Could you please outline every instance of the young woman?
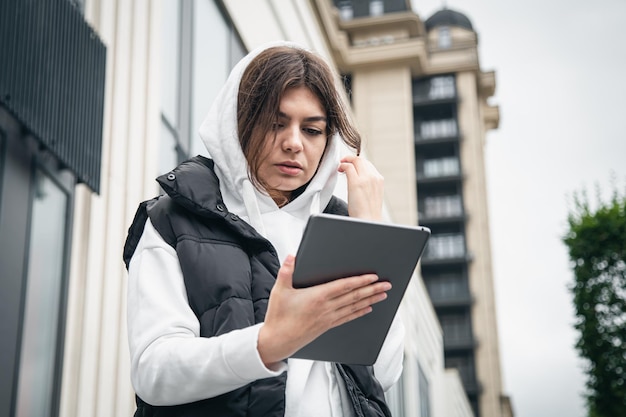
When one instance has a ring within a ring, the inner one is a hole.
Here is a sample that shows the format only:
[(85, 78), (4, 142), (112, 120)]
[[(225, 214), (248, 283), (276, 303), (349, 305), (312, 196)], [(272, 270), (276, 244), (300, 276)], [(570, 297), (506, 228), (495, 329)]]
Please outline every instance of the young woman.
[[(137, 394), (137, 416), (338, 416), (389, 415), (382, 393), (398, 380), (402, 369), (404, 329), (395, 320), (374, 367), (353, 366), (288, 358), (295, 352), (327, 330), (371, 312), (371, 305), (384, 300), (391, 284), (377, 281), (375, 274), (350, 277), (307, 289), (293, 289), (291, 279), (295, 254), (309, 214), (323, 212), (380, 220), (382, 211), (383, 179), (373, 166), (359, 155), (340, 156), (341, 141), (359, 153), (360, 136), (349, 120), (329, 67), (320, 57), (293, 44), (282, 43), (255, 50), (234, 68), (199, 131), (210, 157), (194, 157), (157, 179), (167, 194), (141, 204), (129, 232), (123, 256), (129, 271), (128, 320), (132, 383)], [(348, 205), (332, 195), (339, 173), (347, 175)]]

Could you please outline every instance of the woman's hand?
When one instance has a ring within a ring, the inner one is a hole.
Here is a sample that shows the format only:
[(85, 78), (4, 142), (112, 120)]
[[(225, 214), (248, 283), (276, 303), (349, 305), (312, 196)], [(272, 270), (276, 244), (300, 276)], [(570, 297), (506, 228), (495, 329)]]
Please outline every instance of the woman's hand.
[(384, 189), (384, 178), (371, 163), (362, 157), (353, 155), (343, 157), (337, 171), (345, 173), (347, 177), (348, 193), (348, 210), (351, 217), (378, 221), (382, 220), (382, 212)]
[(280, 269), (274, 286), (270, 295), (265, 321), (259, 332), (258, 349), (261, 359), (268, 368), (280, 361), (287, 358), (328, 330), (369, 313), (372, 309), (371, 305), (386, 299), (386, 293), (391, 287), (390, 282), (377, 282), (378, 276), (370, 274), (340, 279), (324, 284), (306, 288), (294, 289), (292, 283), (292, 276), (294, 268), (295, 258), (289, 254)]

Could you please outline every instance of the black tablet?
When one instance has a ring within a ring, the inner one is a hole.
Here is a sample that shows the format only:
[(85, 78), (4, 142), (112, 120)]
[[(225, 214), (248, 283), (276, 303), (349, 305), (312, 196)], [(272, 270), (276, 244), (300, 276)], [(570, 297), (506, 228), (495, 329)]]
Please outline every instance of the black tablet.
[(418, 226), (407, 226), (367, 221), (338, 215), (320, 214), (309, 217), (296, 257), (293, 283), (294, 287), (301, 288), (328, 282), (335, 279), (367, 273), (377, 273), (380, 279), (390, 281), (392, 286), (387, 299), (372, 306), (373, 311), (362, 317), (329, 330), (294, 354), (294, 358), (336, 362), (350, 364), (371, 365), (375, 362), (405, 292), (430, 235), (429, 228)]

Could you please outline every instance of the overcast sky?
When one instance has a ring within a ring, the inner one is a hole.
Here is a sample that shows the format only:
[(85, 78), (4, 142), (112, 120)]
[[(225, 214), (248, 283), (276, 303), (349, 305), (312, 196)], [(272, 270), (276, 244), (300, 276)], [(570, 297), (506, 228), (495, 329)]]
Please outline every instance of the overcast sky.
[(424, 20), (444, 6), (466, 14), (479, 36), (479, 53), (482, 70), (496, 70), (496, 92), (491, 102), (500, 106), (500, 127), (488, 134), (486, 150), (491, 232), (504, 389), (511, 396), (516, 417), (582, 417), (586, 415), (583, 393), (585, 378), (574, 345), (577, 335), (573, 329), (574, 315), (568, 284), (574, 279), (562, 241), (572, 194), (585, 188), (594, 197), (596, 184), (608, 195), (613, 183), (626, 191), (626, 31), (626, 0), (600, 0), (593, 2), (579, 0), (525, 1), (469, 0), (413, 0), (413, 8)]

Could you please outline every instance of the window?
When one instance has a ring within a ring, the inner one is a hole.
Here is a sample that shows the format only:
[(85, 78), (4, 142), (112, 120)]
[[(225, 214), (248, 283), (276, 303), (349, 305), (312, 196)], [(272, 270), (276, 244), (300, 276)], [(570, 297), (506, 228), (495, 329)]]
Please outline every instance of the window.
[(0, 416), (33, 416), (58, 417), (63, 350), (71, 227), (71, 210), (76, 177), (68, 170), (59, 168), (60, 163), (56, 157), (42, 149), (37, 139), (26, 133), (27, 129), (0, 106), (0, 248), (0, 304), (2, 308), (2, 337), (0, 341), (0, 390), (2, 394), (0, 401)]
[(420, 413), (420, 417), (430, 417), (430, 393), (429, 382), (422, 368), (418, 362), (418, 383), (419, 395)]
[(181, 114), (181, 87), (183, 82), (181, 78), (182, 54), (182, 35), (181, 31), (182, 9), (183, 5), (189, 5), (189, 1), (179, 2), (163, 0), (162, 5), (162, 50), (161, 107), (162, 134), (160, 143), (158, 173), (163, 173), (173, 168), (181, 158), (181, 156), (187, 148), (183, 142), (185, 140), (181, 136), (181, 118), (185, 119), (187, 115)]
[(449, 137), (455, 137), (457, 134), (457, 127), (455, 119), (445, 119), (443, 120), (438, 120), (424, 121), (420, 123), (420, 135), (421, 139), (433, 139)]
[(425, 197), (423, 201), (424, 206), (423, 208), (425, 216), (430, 217), (440, 218), (460, 216), (463, 214), (461, 195), (444, 195), (442, 196), (435, 196)]
[[(227, 21), (214, 1), (196, 0), (194, 4), (193, 37), (192, 64), (192, 86), (190, 90), (191, 110), (190, 130), (191, 138), (191, 156), (207, 153), (198, 133), (200, 126), (209, 110), (212, 103), (222, 87), (232, 69), (241, 58), (247, 53), (232, 25)], [(207, 44), (205, 39), (212, 39), (211, 43)]]
[[(388, 405), (393, 416), (400, 416), (405, 414), (404, 407), (404, 392), (405, 388), (404, 379), (404, 372), (402, 373), (397, 383), (392, 386), (389, 390), (384, 393), (386, 401)], [(406, 357), (404, 369), (406, 370)]]
[[(3, 193), (2, 195), (3, 176), (5, 169), (5, 162), (6, 144), (5, 135), (3, 131), (0, 126), (0, 208), (2, 207), (2, 199)], [(2, 214), (0, 209), (0, 216)]]
[(61, 309), (61, 297), (63, 286), (68, 198), (63, 189), (41, 170), (37, 169), (34, 176), (34, 188), (28, 256), (28, 264), (22, 335), (16, 410), (16, 416), (50, 416), (53, 402), (57, 356), (62, 354), (58, 349)]
[(159, 174), (167, 172), (188, 157), (206, 152), (197, 132), (213, 101), (234, 65), (247, 53), (233, 27), (226, 19), (221, 11), (217, 1), (203, 0), (192, 0), (176, 1), (162, 0), (164, 20), (162, 30), (162, 83), (161, 116), (162, 123), (159, 162)]
[(438, 47), (442, 49), (447, 49), (451, 47), (452, 45), (452, 41), (449, 27), (445, 26), (441, 26), (438, 31)]
[(450, 176), (459, 175), (460, 171), (458, 158), (454, 157), (444, 157), (442, 158), (428, 159), (424, 160), (424, 177), (431, 178), (435, 177)]
[(381, 0), (370, 0), (369, 7), (369, 12), (370, 16), (380, 16), (384, 14), (384, 2)]
[(462, 257), (465, 255), (464, 236), (460, 234), (433, 234), (429, 240), (424, 256), (428, 259), (442, 259)]
[(432, 101), (434, 99), (438, 99), (453, 98), (455, 95), (455, 78), (451, 74), (446, 76), (439, 76), (431, 78), (430, 81), (429, 97)]
[(339, 2), (338, 6), (340, 19), (344, 21), (352, 20), (353, 18), (353, 8), (350, 0), (346, 1), (345, 0)]

